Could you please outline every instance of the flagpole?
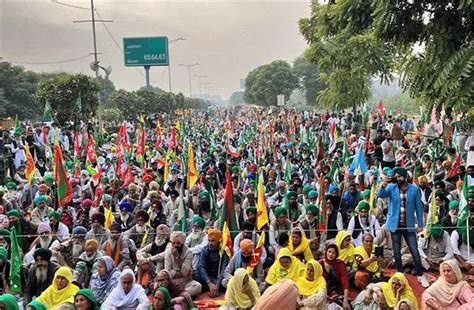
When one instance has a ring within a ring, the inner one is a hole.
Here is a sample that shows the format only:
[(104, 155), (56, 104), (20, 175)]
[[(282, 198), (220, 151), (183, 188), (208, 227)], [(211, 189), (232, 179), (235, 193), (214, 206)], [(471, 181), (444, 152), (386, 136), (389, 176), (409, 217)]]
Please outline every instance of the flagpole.
[[(469, 262), (470, 260), (471, 248), (469, 240), (470, 240), (470, 236), (469, 221), (469, 215), (466, 219), (467, 238), (467, 257)], [(466, 207), (468, 207), (467, 205)]]

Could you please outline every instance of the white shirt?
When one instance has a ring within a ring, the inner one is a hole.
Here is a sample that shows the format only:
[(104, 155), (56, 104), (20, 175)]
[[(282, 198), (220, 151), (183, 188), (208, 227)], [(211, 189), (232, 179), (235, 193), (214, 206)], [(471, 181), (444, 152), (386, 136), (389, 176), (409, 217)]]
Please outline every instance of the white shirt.
[(451, 235), (451, 244), (453, 251), (454, 255), (459, 255), (469, 262), (469, 263), (474, 264), (474, 250), (471, 246), (470, 249), (470, 257), (468, 257), (468, 245), (463, 242), (459, 247), (458, 243), (459, 245), (459, 239), (460, 237), (457, 231), (458, 230), (454, 230)]

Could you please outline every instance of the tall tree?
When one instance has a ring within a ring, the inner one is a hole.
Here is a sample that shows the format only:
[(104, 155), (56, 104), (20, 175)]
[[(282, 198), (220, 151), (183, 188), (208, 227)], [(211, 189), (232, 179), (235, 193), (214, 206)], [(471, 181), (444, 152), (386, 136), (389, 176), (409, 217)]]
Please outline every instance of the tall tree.
[(370, 96), (371, 76), (378, 76), (386, 83), (392, 79), (391, 70), (393, 66), (394, 53), (382, 40), (375, 36), (372, 30), (372, 17), (373, 9), (371, 1), (363, 0), (351, 0), (331, 1), (325, 4), (321, 4), (316, 0), (312, 0), (310, 17), (300, 19), (299, 23), (300, 31), (310, 46), (305, 54), (310, 61), (316, 64), (320, 71), (319, 76), (320, 80), (326, 84), (327, 88), (321, 91), (317, 97), (322, 106), (335, 109), (342, 109), (353, 107), (354, 113), (357, 106), (362, 105)]
[(96, 81), (96, 82), (100, 88), (100, 103), (102, 107), (107, 108), (109, 107), (108, 100), (110, 96), (116, 89), (114, 84), (110, 79), (106, 79), (100, 76), (99, 77)]
[[(97, 94), (99, 87), (91, 77), (81, 74), (71, 74), (63, 73), (55, 77), (43, 81), (38, 85), (36, 95), (38, 103), (43, 110), (47, 99), (50, 101), (53, 112), (53, 116), (58, 123), (63, 125), (67, 122), (76, 122), (81, 120), (88, 123), (96, 114), (98, 110), (98, 101)], [(77, 104), (78, 98), (80, 98), (80, 105)]]
[(293, 71), (299, 80), (299, 88), (305, 91), (306, 103), (314, 106), (316, 103), (316, 98), (320, 91), (326, 88), (325, 84), (319, 80), (319, 72), (317, 66), (306, 59), (304, 55), (295, 59), (293, 66)]
[(237, 92), (233, 92), (229, 99), (229, 104), (232, 105), (236, 105), (243, 104), (244, 102), (244, 92), (242, 91), (235, 91)]
[(284, 95), (288, 100), (292, 92), (298, 85), (298, 78), (293, 72), (289, 63), (281, 60), (278, 60), (271, 63), (260, 66), (250, 72), (246, 79), (244, 98), (246, 102), (266, 106), (277, 105), (277, 95)]
[(474, 4), (472, 0), (438, 1), (434, 0), (400, 1), (392, 1), (372, 0), (374, 8), (374, 18), (373, 22), (376, 36), (387, 44), (394, 46), (397, 53), (404, 56), (400, 61), (402, 87), (414, 97), (423, 97), (426, 104), (429, 108), (434, 105), (438, 107), (451, 107), (457, 112), (463, 112), (470, 107), (474, 115), (474, 83), (473, 71), (474, 67), (474, 13)]

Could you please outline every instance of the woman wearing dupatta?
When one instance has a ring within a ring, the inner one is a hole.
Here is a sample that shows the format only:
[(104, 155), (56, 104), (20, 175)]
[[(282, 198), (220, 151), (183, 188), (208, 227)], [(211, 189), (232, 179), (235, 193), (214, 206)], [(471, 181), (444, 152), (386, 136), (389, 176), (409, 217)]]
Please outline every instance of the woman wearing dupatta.
[(354, 252), (354, 256), (355, 260), (352, 268), (356, 271), (355, 276), (355, 284), (358, 288), (365, 289), (370, 282), (381, 277), (383, 269), (382, 267), (385, 265), (383, 258), (377, 257), (372, 254), (373, 250), (373, 246), (374, 238), (371, 233), (365, 233), (362, 238), (362, 245), (355, 248)]
[(440, 264), (440, 276), (437, 281), (433, 283), (430, 287), (426, 289), (422, 296), (423, 298), (423, 308), (431, 310), (440, 309), (452, 310), (457, 309), (465, 310), (474, 308), (474, 295), (469, 284), (464, 280), (460, 269), (456, 261), (452, 260), (448, 260)]
[(303, 232), (300, 227), (294, 227), (291, 233), (291, 238), (289, 239), (289, 243), (288, 248), (291, 254), (302, 262), (304, 263), (310, 261), (308, 260), (314, 259), (311, 249), (309, 240), (308, 240)]
[(335, 243), (338, 247), (339, 253), (338, 259), (339, 259), (345, 263), (347, 267), (352, 268), (352, 267), (354, 260), (354, 252), (355, 248), (353, 244), (352, 243), (352, 238), (349, 232), (348, 232), (344, 230), (338, 232), (335, 239)]
[(326, 298), (327, 300), (327, 291), (326, 282), (322, 274), (323, 272), (321, 264), (315, 260), (310, 260), (306, 266), (306, 274), (298, 279), (297, 282), (300, 297), (302, 298), (298, 302), (299, 306), (303, 308), (300, 309), (306, 309), (323, 310), (327, 309)]
[(150, 303), (145, 293), (144, 289), (140, 285), (135, 283), (135, 276), (132, 270), (127, 268), (121, 272), (118, 286), (113, 289), (108, 296), (102, 305), (100, 309), (107, 310), (148, 310)]
[(59, 306), (71, 306), (71, 309), (74, 309), (74, 298), (79, 289), (76, 285), (72, 284), (73, 274), (70, 268), (66, 267), (60, 267), (56, 272), (54, 276), (52, 284), (37, 298), (37, 301), (42, 303), (47, 309), (52, 310), (59, 308)]
[(388, 282), (382, 282), (368, 285), (366, 290), (362, 291), (353, 302), (353, 310), (375, 310), (388, 308), (389, 309), (394, 309), (400, 301), (404, 300), (416, 310), (418, 309), (418, 305), (416, 297), (406, 277), (402, 273), (397, 272), (390, 278)]
[(157, 287), (159, 288), (156, 288), (153, 294), (153, 302), (149, 309), (150, 310), (173, 310), (173, 306), (171, 300), (171, 296), (169, 292), (166, 288), (162, 287)]
[(320, 263), (323, 268), (323, 276), (326, 280), (327, 288), (328, 304), (330, 305), (333, 303), (343, 307), (344, 310), (350, 310), (351, 308), (349, 302), (349, 279), (344, 262), (338, 259), (339, 248), (334, 244), (328, 244), (324, 253), (324, 259), (320, 260)]
[(282, 248), (279, 253), (277, 258), (270, 268), (267, 275), (266, 279), (265, 279), (268, 284), (272, 285), (279, 281), (284, 279), (288, 279), (292, 280), (296, 282), (298, 278), (304, 274), (305, 267), (303, 263), (296, 258), (292, 256), (290, 250), (286, 248)]
[(92, 276), (90, 282), (90, 288), (95, 296), (99, 305), (103, 303), (109, 294), (118, 284), (120, 275), (120, 271), (115, 266), (114, 262), (112, 258), (108, 256), (104, 256), (97, 259), (97, 270)]
[(258, 285), (255, 280), (250, 277), (247, 272), (244, 268), (239, 268), (234, 272), (234, 276), (230, 279), (228, 284), (227, 289), (225, 296), (225, 301), (224, 306), (220, 309), (251, 309), (255, 305), (257, 301), (260, 297), (260, 293)]

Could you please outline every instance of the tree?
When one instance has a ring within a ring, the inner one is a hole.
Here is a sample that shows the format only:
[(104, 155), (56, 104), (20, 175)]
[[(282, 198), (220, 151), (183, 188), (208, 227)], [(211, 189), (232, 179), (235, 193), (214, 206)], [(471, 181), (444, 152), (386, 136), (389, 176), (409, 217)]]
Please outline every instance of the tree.
[(129, 119), (135, 119), (141, 114), (145, 114), (145, 108), (144, 99), (134, 92), (131, 92), (121, 89), (111, 94), (110, 99), (109, 97), (109, 102), (112, 108), (118, 109), (123, 115), (125, 117)]
[(244, 92), (242, 91), (237, 91), (233, 93), (232, 94), (229, 99), (229, 104), (232, 105), (239, 105), (244, 103)]
[(371, 1), (363, 0), (343, 0), (335, 2), (331, 1), (326, 4), (319, 4), (318, 0), (313, 0), (311, 6), (311, 17), (300, 19), (299, 23), (300, 31), (310, 46), (305, 54), (310, 61), (316, 64), (320, 71), (319, 79), (326, 84), (327, 88), (319, 92), (318, 99), (322, 106), (335, 109), (344, 109), (352, 106), (355, 114), (356, 107), (366, 102), (370, 95), (371, 77), (376, 76), (380, 77), (381, 81), (387, 83), (393, 78), (391, 72), (395, 56), (390, 47), (385, 42), (373, 34), (372, 21), (373, 8)]
[(111, 94), (116, 90), (115, 86), (111, 80), (107, 78), (107, 79), (103, 78), (100, 75), (97, 80), (96, 78), (96, 82), (99, 86), (100, 90), (99, 97), (100, 95), (100, 103), (102, 107), (108, 108), (109, 107), (108, 100)]
[[(380, 1), (372, 0), (374, 8), (374, 18), (373, 23), (376, 35), (388, 45), (392, 45), (398, 54), (405, 56), (397, 63), (401, 69), (401, 86), (414, 97), (423, 97), (426, 106), (430, 109), (434, 104), (439, 110), (442, 106), (452, 108), (458, 112), (465, 112), (468, 107), (474, 110), (473, 103), (474, 87), (473, 83), (474, 53), (473, 33), (474, 21), (474, 6), (472, 0), (439, 1), (431, 0), (405, 1)], [(424, 46), (421, 51), (419, 45)]]
[(294, 61), (293, 66), (293, 71), (299, 80), (299, 88), (305, 91), (306, 104), (315, 106), (316, 102), (316, 98), (319, 92), (326, 88), (326, 85), (319, 80), (319, 72), (317, 66), (313, 63), (307, 60), (305, 56), (300, 56)]
[(100, 118), (106, 122), (115, 122), (119, 123), (123, 121), (123, 116), (120, 110), (116, 108), (106, 108), (108, 109), (103, 109), (99, 110)]
[[(55, 77), (43, 81), (38, 85), (36, 93), (37, 101), (40, 107), (42, 114), (47, 100), (50, 102), (55, 120), (60, 124), (64, 125), (68, 122), (76, 122), (81, 121), (88, 122), (96, 115), (99, 105), (97, 95), (99, 87), (91, 77), (81, 74), (71, 74), (63, 73)], [(80, 95), (80, 106), (76, 103)]]
[(292, 71), (291, 67), (287, 61), (278, 60), (271, 63), (260, 66), (250, 72), (246, 79), (244, 98), (246, 102), (266, 106), (277, 105), (277, 95), (283, 94), (287, 100), (292, 92), (298, 85), (298, 78)]

